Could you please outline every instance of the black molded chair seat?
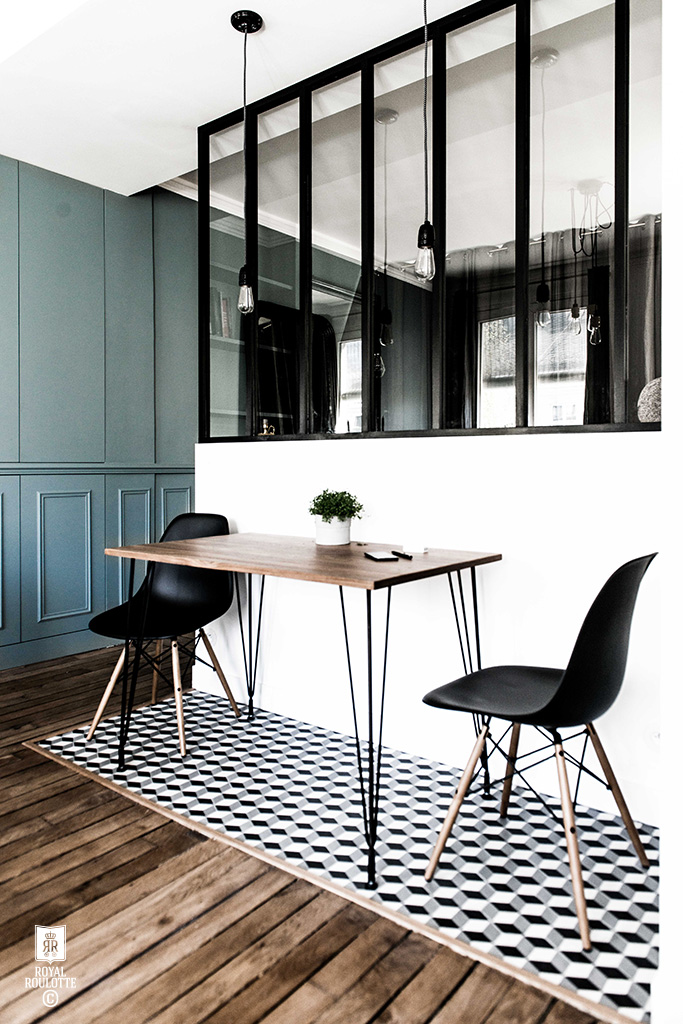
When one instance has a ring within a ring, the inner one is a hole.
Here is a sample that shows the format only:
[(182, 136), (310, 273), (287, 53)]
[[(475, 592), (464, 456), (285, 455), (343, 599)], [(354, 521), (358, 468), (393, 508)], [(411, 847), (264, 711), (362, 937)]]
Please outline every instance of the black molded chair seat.
[[(545, 718), (543, 711), (558, 691), (564, 675), (564, 669), (525, 666), (505, 665), (480, 670), (431, 691), (423, 699), (424, 703), (437, 708), (462, 711), (504, 719), (508, 721), (553, 726)], [(562, 723), (568, 725), (585, 723)]]
[[(533, 756), (548, 746), (553, 746), (559, 781), (564, 825), (575, 901), (583, 946), (590, 950), (590, 936), (572, 801), (570, 794), (565, 754), (558, 729), (585, 727), (586, 742), (590, 739), (634, 846), (643, 866), (649, 863), (627, 806), (594, 726), (594, 720), (607, 711), (616, 699), (624, 677), (632, 618), (638, 590), (644, 574), (655, 554), (626, 562), (608, 579), (590, 608), (582, 626), (566, 669), (508, 665), (483, 669), (432, 690), (422, 700), (432, 707), (473, 713), (479, 732), (476, 743), (461, 777), (426, 872), (428, 882), (434, 873), (480, 759), (488, 765), (487, 742), (491, 720), (498, 719), (511, 723), (511, 737), (501, 805), (501, 816), (506, 816), (513, 776), (523, 774), (517, 764), (519, 735), (522, 724), (534, 726), (542, 732), (544, 744)], [(583, 755), (578, 770), (583, 771)]]
[[(153, 665), (152, 702), (156, 699), (157, 684), (163, 658), (163, 639), (170, 640), (173, 689), (175, 698), (181, 754), (186, 754), (183, 715), (179, 652), (181, 648), (194, 660), (199, 639), (203, 642), (236, 716), (241, 714), (203, 627), (223, 615), (231, 605), (234, 591), (233, 575), (222, 571), (160, 562), (151, 564), (140, 587), (130, 600), (97, 615), (90, 621), (89, 628), (97, 634), (138, 645), (138, 652)], [(185, 513), (174, 518), (164, 532), (161, 542), (229, 535), (229, 523), (223, 515), (209, 513)], [(88, 734), (88, 740), (93, 735), (125, 663), (126, 644), (102, 697)], [(189, 647), (177, 639), (189, 635), (199, 634)], [(156, 640), (155, 656), (148, 655), (144, 645)]]

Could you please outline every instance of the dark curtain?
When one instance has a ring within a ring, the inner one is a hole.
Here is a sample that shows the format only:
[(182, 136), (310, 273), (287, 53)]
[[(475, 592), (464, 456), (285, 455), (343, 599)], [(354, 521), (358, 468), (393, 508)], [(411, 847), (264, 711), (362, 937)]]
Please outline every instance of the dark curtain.
[(598, 266), (587, 269), (587, 282), (588, 318), (590, 324), (591, 313), (594, 308), (600, 317), (600, 330), (601, 340), (599, 344), (593, 345), (586, 339), (586, 377), (583, 422), (587, 424), (608, 423), (612, 421), (611, 396), (612, 392), (610, 366), (611, 340), (610, 323), (610, 268), (606, 266)]
[(643, 387), (652, 380), (661, 377), (661, 219), (654, 215), (647, 215), (639, 218), (629, 231), (629, 299), (628, 316), (629, 326), (627, 416), (629, 422), (638, 422), (637, 403)]
[(446, 317), (448, 340), (445, 356), (445, 426), (451, 428), (472, 428), (476, 426), (476, 380), (478, 329), (477, 306), (477, 293), (471, 282), (451, 280), (447, 282), (447, 313)]
[(338, 361), (337, 342), (334, 329), (327, 317), (315, 313), (313, 317), (313, 329), (311, 363), (311, 394), (313, 423), (312, 430), (316, 433), (335, 433), (338, 402)]
[(258, 304), (258, 320), (256, 398), (258, 414), (258, 432), (262, 431), (263, 419), (275, 427), (275, 433), (289, 435), (298, 433), (298, 374), (297, 357), (299, 322), (299, 311), (273, 303), (263, 301)]

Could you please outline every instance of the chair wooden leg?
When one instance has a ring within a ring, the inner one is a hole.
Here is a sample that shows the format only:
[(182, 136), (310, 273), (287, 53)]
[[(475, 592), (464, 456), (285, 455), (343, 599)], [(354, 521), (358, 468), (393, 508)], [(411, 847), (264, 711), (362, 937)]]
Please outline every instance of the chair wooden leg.
[(641, 864), (647, 868), (650, 863), (639, 836), (629, 810), (604, 749), (592, 723), (588, 723), (587, 730), (608, 784), (612, 792), (623, 821)]
[(555, 753), (560, 789), (564, 828), (568, 852), (572, 884), (582, 944), (585, 950), (591, 950), (590, 934), (587, 911), (573, 807), (570, 792), (563, 747), (558, 736), (555, 743)]
[(158, 639), (155, 648), (154, 666), (152, 676), (151, 704), (155, 704), (157, 699), (157, 693), (159, 677), (159, 674), (157, 666), (162, 655), (163, 643), (163, 639)]
[(424, 876), (427, 881), (431, 880), (465, 797), (475, 770), (480, 759), (489, 730), (488, 725), (484, 725), (478, 737), (467, 764), (460, 779), (452, 802), (442, 827), (428, 866)]
[(91, 739), (101, 719), (111, 695), (117, 680), (123, 668), (126, 652), (126, 645), (125, 643), (112, 674), (101, 699), (86, 738)]
[(173, 639), (171, 645), (172, 667), (174, 693), (181, 755), (185, 756), (186, 750), (184, 724), (182, 700), (182, 691), (179, 652), (177, 639)]
[(500, 816), (505, 817), (507, 816), (509, 801), (512, 788), (512, 784), (517, 755), (521, 725), (513, 722), (509, 752), (507, 759), (507, 768), (501, 801)]
[(240, 717), (241, 713), (214, 651), (204, 630), (200, 628), (199, 632), (217, 674), (232, 707), (235, 717)]

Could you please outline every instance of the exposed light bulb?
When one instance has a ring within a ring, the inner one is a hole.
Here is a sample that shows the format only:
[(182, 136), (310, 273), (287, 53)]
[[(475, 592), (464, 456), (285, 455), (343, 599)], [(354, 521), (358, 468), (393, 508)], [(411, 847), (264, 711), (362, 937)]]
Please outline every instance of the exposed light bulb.
[(550, 289), (546, 282), (542, 282), (537, 286), (536, 293), (536, 300), (539, 306), (536, 319), (539, 326), (543, 328), (547, 327), (551, 324), (550, 303)]
[(596, 346), (601, 343), (601, 319), (596, 307), (594, 307), (590, 314), (588, 326), (588, 338), (591, 345)]
[(393, 345), (394, 341), (392, 326), (392, 312), (386, 307), (381, 310), (379, 318), (380, 327), (379, 336), (379, 341), (381, 346), (386, 347)]
[(417, 256), (414, 270), (415, 276), (422, 280), (429, 281), (435, 277), (436, 269), (434, 251), (434, 231), (433, 227), (429, 221), (425, 220), (418, 232), (417, 247)]
[(239, 312), (246, 315), (253, 312), (254, 308), (254, 302), (253, 291), (248, 282), (247, 267), (243, 266), (240, 271), (239, 276), (239, 284), (238, 307)]
[(579, 336), (582, 332), (581, 317), (581, 311), (579, 305), (575, 301), (571, 308), (568, 325), (575, 335)]

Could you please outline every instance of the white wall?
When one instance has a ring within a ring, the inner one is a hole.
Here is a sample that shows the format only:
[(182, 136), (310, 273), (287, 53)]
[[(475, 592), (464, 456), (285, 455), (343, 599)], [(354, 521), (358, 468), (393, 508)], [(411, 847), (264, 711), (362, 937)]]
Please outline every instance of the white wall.
[[(504, 560), (478, 570), (483, 664), (514, 663), (564, 665), (588, 606), (607, 576), (624, 560), (653, 551), (662, 551), (645, 576), (636, 610), (625, 684), (616, 706), (600, 721), (600, 732), (635, 818), (657, 824), (660, 663), (660, 579), (666, 559), (659, 470), (664, 462), (664, 434), (645, 433), (399, 438), (197, 445), (197, 510), (223, 511), (237, 531), (313, 535), (307, 503), (321, 488), (348, 489), (359, 496), (368, 513), (353, 527), (352, 538), (398, 544), (417, 524), (432, 547), (502, 552)], [(352, 731), (338, 590), (330, 585), (268, 578), (256, 704), (283, 714), (347, 732)], [(392, 604), (385, 742), (391, 746), (462, 767), (472, 742), (472, 726), (466, 717), (425, 707), (420, 700), (427, 690), (462, 673), (446, 577), (396, 587)], [(214, 628), (218, 651), (231, 683), (245, 694), (235, 607)], [(362, 690), (365, 646), (364, 591), (347, 591), (350, 631)], [(612, 795), (588, 780), (581, 788), (583, 802), (613, 811)], [(555, 792), (556, 782), (552, 763), (535, 782), (542, 791)], [(386, 598), (381, 592), (372, 597), (377, 626), (382, 624)], [(196, 686), (213, 688), (209, 672), (197, 672)]]

